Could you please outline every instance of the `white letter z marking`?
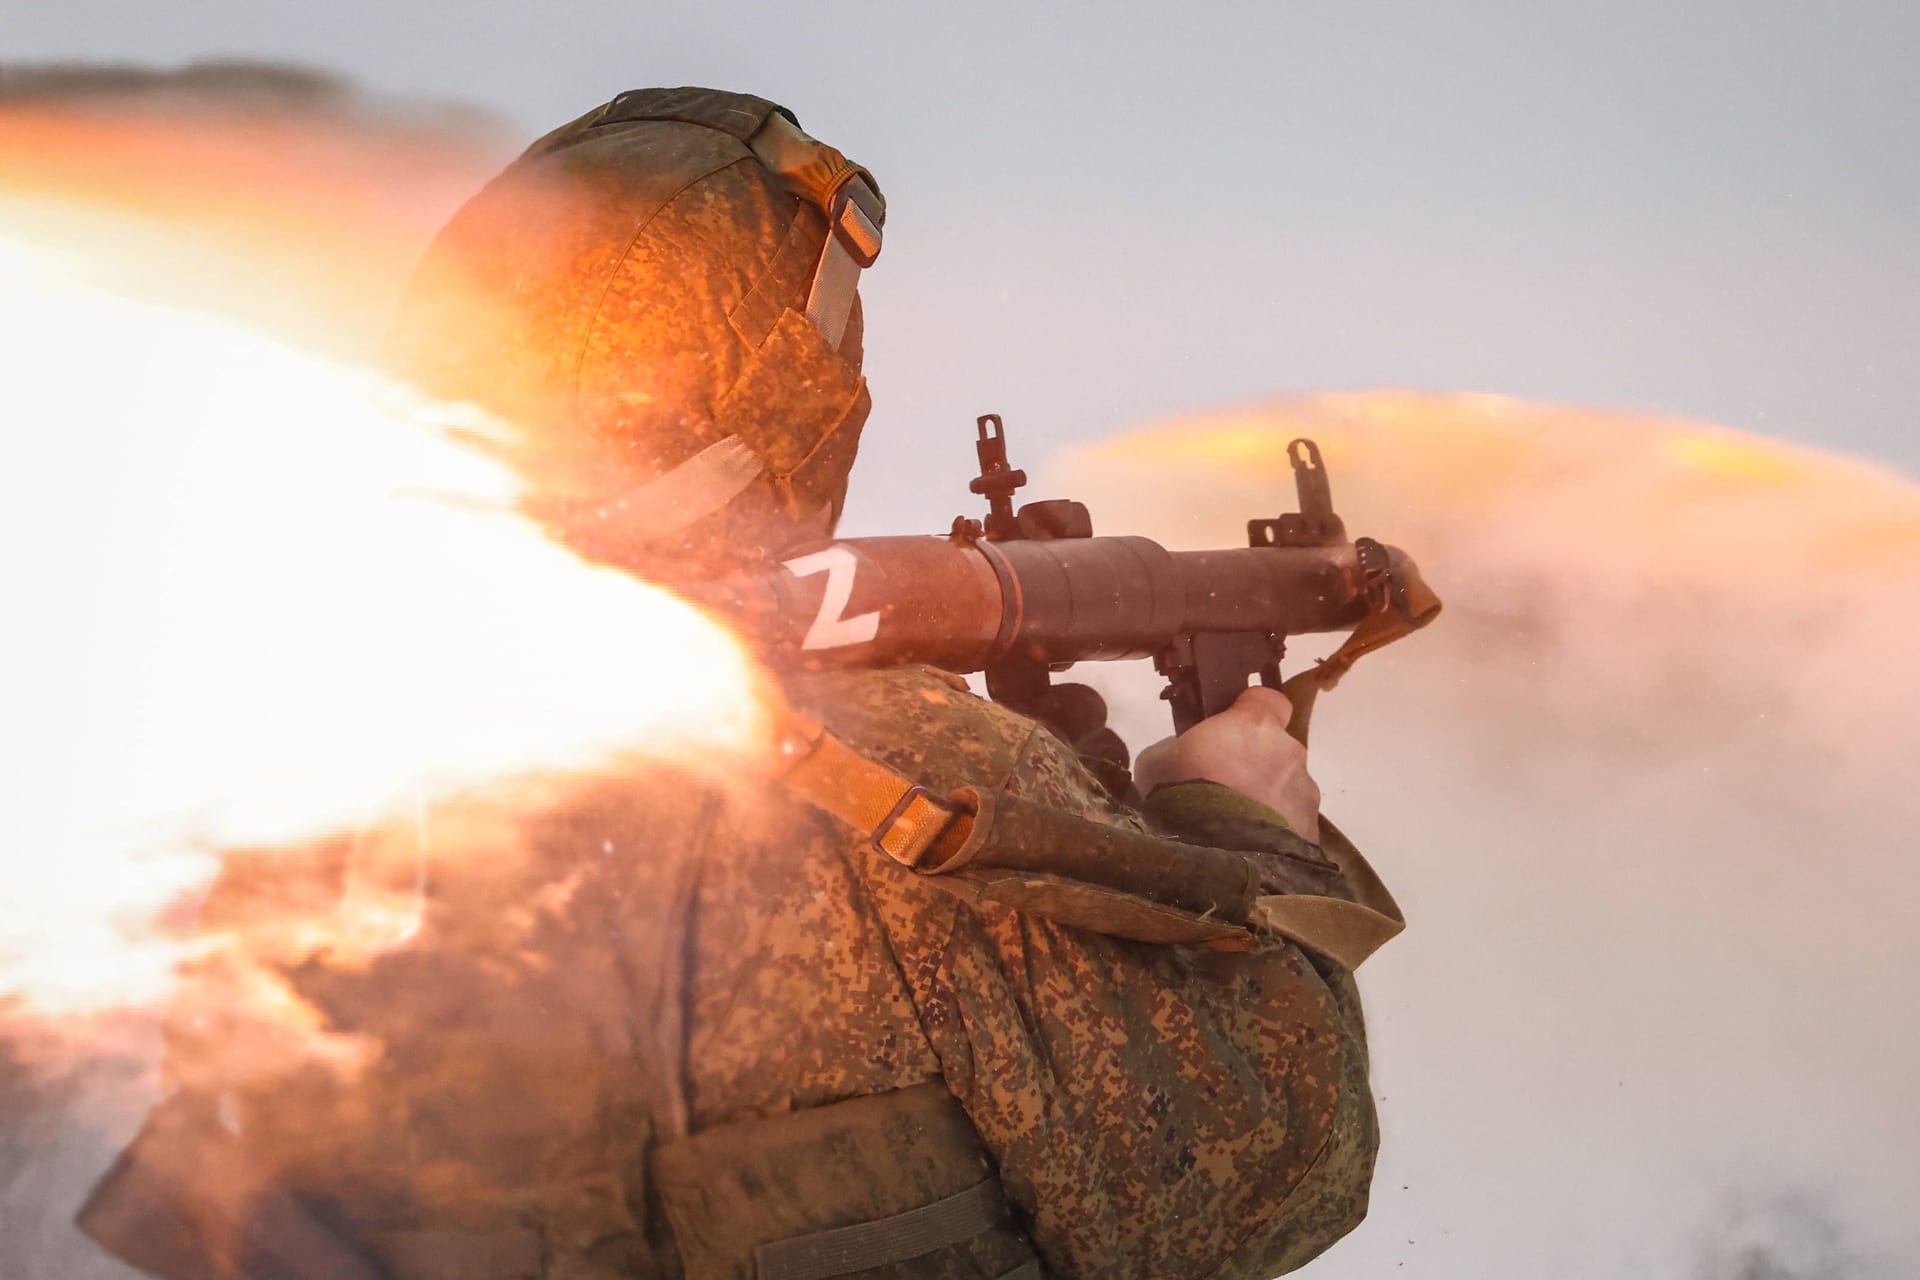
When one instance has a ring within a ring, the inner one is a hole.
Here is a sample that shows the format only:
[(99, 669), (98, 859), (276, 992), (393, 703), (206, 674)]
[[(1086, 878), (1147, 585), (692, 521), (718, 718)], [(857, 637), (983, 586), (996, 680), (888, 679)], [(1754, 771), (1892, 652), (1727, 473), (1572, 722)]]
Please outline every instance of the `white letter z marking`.
[(782, 566), (796, 577), (805, 577), (822, 572), (829, 574), (818, 612), (801, 644), (803, 650), (843, 647), (867, 642), (876, 638), (880, 614), (874, 610), (851, 617), (842, 616), (851, 598), (858, 563), (853, 552), (844, 546), (832, 545), (825, 549), (784, 562)]

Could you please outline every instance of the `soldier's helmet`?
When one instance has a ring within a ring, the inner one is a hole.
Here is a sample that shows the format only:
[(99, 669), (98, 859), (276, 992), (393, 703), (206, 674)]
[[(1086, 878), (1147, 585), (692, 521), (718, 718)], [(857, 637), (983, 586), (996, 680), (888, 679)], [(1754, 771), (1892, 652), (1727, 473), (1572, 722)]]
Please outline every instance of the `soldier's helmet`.
[(463, 208), (438, 235), (402, 303), (390, 352), (395, 371), (432, 396), (476, 403), (509, 425), (508, 457), (529, 483), (525, 507), (583, 555), (649, 572), (718, 571), (832, 530), (870, 403), (862, 376), (862, 323), (855, 285), (878, 251), (885, 208), (871, 174), (801, 131), (793, 114), (761, 98), (702, 88), (632, 90), (537, 141)]

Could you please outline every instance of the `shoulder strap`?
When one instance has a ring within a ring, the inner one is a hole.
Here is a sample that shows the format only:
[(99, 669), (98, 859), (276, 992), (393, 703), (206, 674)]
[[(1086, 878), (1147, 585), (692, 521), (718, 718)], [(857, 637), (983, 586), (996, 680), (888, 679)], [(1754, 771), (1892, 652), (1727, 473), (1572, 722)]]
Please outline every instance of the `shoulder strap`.
[(971, 835), (976, 815), (883, 764), (852, 750), (813, 716), (789, 708), (777, 747), (776, 779), (799, 798), (860, 832), (873, 849), (909, 868), (936, 869), (952, 861)]
[(1360, 902), (1309, 894), (1258, 895), (1259, 879), (1249, 855), (1173, 840), (1076, 817), (1001, 791), (967, 787), (945, 797), (843, 743), (814, 718), (791, 710), (777, 752), (776, 778), (794, 795), (858, 831), (872, 849), (925, 875), (979, 881), (961, 895), (976, 902), (997, 901), (1072, 925), (1143, 941), (1241, 949), (1251, 943), (1246, 925), (1260, 925), (1351, 970), (1404, 927), (1395, 903), (1343, 836), (1328, 853), (1348, 874), (1379, 888)]

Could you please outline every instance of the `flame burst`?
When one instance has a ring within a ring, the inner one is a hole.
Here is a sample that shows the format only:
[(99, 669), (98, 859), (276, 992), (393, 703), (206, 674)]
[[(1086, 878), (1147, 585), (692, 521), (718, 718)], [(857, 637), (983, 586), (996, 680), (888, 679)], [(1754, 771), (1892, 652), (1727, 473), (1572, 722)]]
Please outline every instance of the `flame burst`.
[[(760, 732), (753, 670), (731, 641), (662, 593), (578, 562), (514, 514), (515, 478), (453, 442), (445, 429), (490, 430), (469, 413), (419, 402), (358, 367), (375, 351), (389, 304), (433, 229), (498, 164), (499, 144), (469, 112), (372, 101), (324, 78), (272, 69), (214, 68), (155, 75), (52, 74), (49, 93), (0, 109), (0, 339), (9, 355), (4, 404), (11, 455), (0, 496), (0, 586), (16, 624), (0, 643), (9, 803), (0, 831), (9, 891), (0, 902), (0, 1014), (34, 1011), (33, 1037), (71, 1034), (80, 1051), (104, 1050), (102, 1009), (151, 1009), (168, 991), (192, 911), (226, 847), (293, 842), (378, 821), (448, 790), (516, 774), (586, 768), (632, 749), (699, 762), (748, 747)], [(376, 873), (327, 912), (291, 911), (216, 942), (254, 965), (325, 945), (339, 952), (390, 944), (410, 929), (418, 898)], [(260, 968), (234, 977), (252, 1014), (304, 1035), (309, 1015)], [(360, 841), (373, 863), (392, 841), (373, 834)]]
[(118, 86), (110, 75), (98, 89), (84, 68), (71, 70), (69, 91), (0, 99), (0, 229), (38, 245), (71, 252), (71, 268), (120, 292), (235, 318), (308, 349), (364, 361), (376, 351), (395, 297), (434, 230), (500, 166), (507, 149), (482, 117), (448, 108), (372, 100), (321, 76), (291, 77), (293, 85), (274, 88), (275, 68), (254, 74), (235, 66), (236, 87), (221, 91), (217, 68)]
[[(150, 923), (207, 882), (219, 848), (287, 842), (369, 822), (411, 800), (513, 773), (592, 768), (634, 748), (687, 761), (751, 749), (763, 732), (751, 665), (729, 636), (665, 593), (579, 561), (514, 512), (514, 477), (451, 439), (445, 428), (486, 429), (470, 415), (416, 402), (368, 373), (306, 354), (230, 323), (111, 293), (46, 251), (0, 239), (0, 342), (10, 354), (6, 407), (12, 456), (0, 498), (0, 592), (14, 621), (0, 645), (9, 803), (0, 819), (8, 890), (0, 905), (0, 988), (48, 1011), (98, 1009), (161, 997), (179, 948)], [(378, 935), (391, 904), (370, 899), (356, 918)]]

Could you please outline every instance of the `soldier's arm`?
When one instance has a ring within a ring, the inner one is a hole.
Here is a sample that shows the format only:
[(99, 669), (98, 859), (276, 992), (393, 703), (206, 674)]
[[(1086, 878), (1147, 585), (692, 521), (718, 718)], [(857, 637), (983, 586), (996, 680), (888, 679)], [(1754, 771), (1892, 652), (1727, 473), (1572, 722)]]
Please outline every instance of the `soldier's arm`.
[(1332, 956), (1363, 957), (1400, 929), (1403, 918), (1397, 903), (1365, 858), (1339, 830), (1319, 815), (1320, 790), (1307, 771), (1306, 747), (1287, 731), (1292, 709), (1287, 698), (1276, 690), (1250, 687), (1229, 709), (1141, 753), (1135, 775), (1146, 796), (1142, 809), (1158, 828), (1177, 837), (1215, 846), (1279, 855), (1262, 859), (1267, 891), (1280, 894), (1327, 894), (1344, 897), (1373, 913), (1359, 933), (1335, 945), (1332, 937), (1293, 932), (1270, 916), (1269, 923), (1297, 939), (1319, 936)]
[[(1293, 710), (1287, 698), (1277, 690), (1252, 686), (1226, 710), (1207, 719), (1177, 737), (1166, 739), (1142, 750), (1134, 768), (1136, 782), (1144, 795), (1170, 784), (1199, 781), (1217, 783), (1257, 803), (1265, 812), (1282, 818), (1290, 830), (1309, 841), (1318, 843), (1320, 790), (1307, 770), (1307, 748), (1286, 731)], [(1261, 813), (1235, 801), (1233, 796), (1214, 796), (1214, 803), (1242, 810), (1252, 817)]]

